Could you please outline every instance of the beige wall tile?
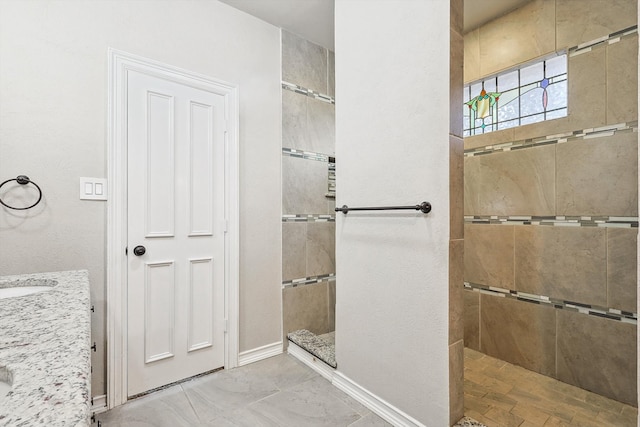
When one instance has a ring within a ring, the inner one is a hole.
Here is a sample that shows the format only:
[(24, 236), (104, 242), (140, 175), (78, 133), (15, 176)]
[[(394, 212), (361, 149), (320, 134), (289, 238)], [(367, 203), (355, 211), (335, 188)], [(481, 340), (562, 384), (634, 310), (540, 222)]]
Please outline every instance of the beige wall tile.
[(512, 12), (480, 27), (479, 37), (480, 59), (480, 75), (485, 76), (555, 51), (555, 0), (534, 0)]
[(535, 148), (470, 157), (465, 158), (464, 171), (465, 177), (464, 181), (465, 191), (464, 197), (465, 215), (555, 215), (555, 146), (545, 146)]
[(328, 164), (325, 162), (304, 159), (287, 156), (282, 156), (282, 182), (283, 214), (323, 214), (327, 213), (328, 207), (327, 200), (325, 196), (328, 188)]
[(307, 96), (287, 90), (282, 90), (282, 147), (298, 149), (305, 151), (311, 151), (307, 139), (308, 130), (307, 129)]
[(607, 288), (608, 302), (607, 307), (615, 308), (631, 312), (637, 312), (637, 244), (638, 228), (607, 228)]
[(607, 89), (607, 123), (620, 123), (638, 120), (638, 100), (637, 96), (638, 90), (638, 34), (633, 35), (633, 36), (622, 38), (621, 41), (607, 46), (606, 65)]
[(555, 375), (555, 343), (556, 339), (555, 322), (556, 310), (550, 307), (506, 298), (481, 294), (481, 351), (489, 355), (540, 373), (551, 376)]
[(481, 77), (480, 72), (479, 39), (479, 29), (475, 29), (464, 35), (464, 70), (463, 79), (465, 83), (471, 82), (477, 80)]
[(483, 225), (465, 224), (464, 267), (464, 281), (491, 286), (513, 289), (514, 243), (514, 227), (505, 225)]
[(464, 4), (463, 0), (450, 0), (450, 29), (461, 35), (463, 31), (464, 17)]
[(335, 155), (335, 105), (306, 96), (307, 102), (307, 128), (308, 132), (306, 138), (308, 145), (308, 151), (330, 155)]
[(637, 391), (636, 326), (634, 325), (558, 309), (558, 318), (557, 379), (627, 404), (637, 405)]
[(582, 303), (606, 306), (606, 232), (605, 228), (585, 227), (520, 226), (515, 229), (515, 290)]
[(306, 277), (306, 255), (307, 233), (307, 223), (297, 222), (298, 223), (291, 222), (282, 224), (282, 280), (291, 280)]
[(328, 281), (328, 327), (329, 331), (335, 331), (335, 316), (336, 294), (336, 280)]
[[(449, 101), (450, 109), (450, 134), (462, 137), (463, 119), (461, 112), (463, 105), (463, 79), (464, 47), (464, 40), (460, 33), (450, 30), (450, 97)], [(463, 3), (459, 0), (455, 0), (461, 3)]]
[(299, 37), (293, 34), (283, 30), (282, 33), (282, 79), (287, 82), (299, 85), (306, 88), (325, 94), (327, 93), (327, 72), (328, 68), (327, 59), (327, 49)]
[(449, 171), (450, 177), (449, 183), (450, 189), (450, 240), (461, 239), (464, 237), (464, 163), (463, 140), (454, 136), (450, 136), (449, 141), (450, 145), (449, 158), (450, 167)]
[(509, 142), (516, 141), (514, 132), (515, 128), (510, 128), (508, 129), (486, 133), (484, 134), (466, 137), (464, 138), (465, 150), (489, 146)]
[(464, 302), (464, 346), (475, 350), (479, 350), (480, 328), (479, 318), (480, 314), (480, 293), (472, 291), (466, 290), (463, 292)]
[(464, 240), (451, 240), (449, 246), (449, 345), (458, 341), (462, 341), (464, 336), (464, 299), (463, 295), (464, 291)]
[(612, 136), (586, 140), (580, 140), (557, 145), (557, 215), (591, 215), (638, 216), (638, 150), (637, 133), (623, 131)]
[(551, 120), (520, 126), (513, 128), (514, 132), (514, 141), (520, 141), (530, 139), (543, 137), (565, 133), (573, 132), (573, 128), (571, 123), (569, 117), (562, 118)]
[(556, 7), (557, 35), (557, 48), (561, 49), (575, 46), (605, 36), (622, 29), (635, 25), (637, 21), (637, 0), (558, 0)]
[(568, 77), (569, 81), (568, 90), (568, 105), (569, 119), (572, 130), (576, 130), (601, 126), (606, 123), (606, 49), (602, 47), (596, 47), (592, 51), (569, 57), (568, 62)]
[(311, 222), (307, 224), (306, 277), (335, 273), (335, 222)]
[(284, 288), (283, 293), (283, 329), (285, 342), (288, 333), (300, 329), (306, 329), (318, 335), (329, 332), (328, 318), (328, 314), (327, 282), (322, 282), (318, 284)]
[(453, 344), (449, 345), (449, 402), (450, 420), (449, 424), (453, 425), (464, 416), (464, 345), (462, 339)]
[(328, 95), (335, 98), (335, 53), (332, 51), (328, 51)]

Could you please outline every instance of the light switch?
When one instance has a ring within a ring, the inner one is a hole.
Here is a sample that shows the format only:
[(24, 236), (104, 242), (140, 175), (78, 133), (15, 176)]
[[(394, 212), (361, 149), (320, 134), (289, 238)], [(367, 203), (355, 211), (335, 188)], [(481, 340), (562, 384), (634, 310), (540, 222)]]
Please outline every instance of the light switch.
[(107, 200), (107, 184), (106, 179), (98, 178), (80, 177), (80, 199), (85, 200)]

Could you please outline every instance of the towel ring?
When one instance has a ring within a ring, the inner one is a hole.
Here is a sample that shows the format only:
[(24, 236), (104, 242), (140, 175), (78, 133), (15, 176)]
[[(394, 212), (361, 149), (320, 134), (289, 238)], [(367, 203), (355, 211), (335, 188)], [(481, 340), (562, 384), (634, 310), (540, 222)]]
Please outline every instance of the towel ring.
[(42, 197), (42, 191), (40, 187), (36, 183), (32, 181), (25, 175), (20, 175), (13, 179), (9, 179), (5, 181), (0, 184), (0, 188), (7, 183), (15, 180), (18, 184), (25, 185), (30, 183), (34, 185), (38, 190), (39, 194), (37, 201), (31, 205), (26, 207), (14, 207), (7, 204), (0, 199), (0, 204), (10, 209), (19, 210), (26, 210), (34, 207), (41, 201)]

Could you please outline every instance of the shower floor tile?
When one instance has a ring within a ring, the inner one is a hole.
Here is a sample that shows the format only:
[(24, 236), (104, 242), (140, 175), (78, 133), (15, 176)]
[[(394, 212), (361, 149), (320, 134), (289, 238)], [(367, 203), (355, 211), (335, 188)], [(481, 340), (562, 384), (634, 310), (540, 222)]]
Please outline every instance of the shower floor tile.
[(637, 427), (637, 408), (621, 403), (494, 358), (465, 347), (464, 376), (464, 393), (465, 415), (474, 418), (489, 427), (572, 426), (590, 427), (594, 426)]

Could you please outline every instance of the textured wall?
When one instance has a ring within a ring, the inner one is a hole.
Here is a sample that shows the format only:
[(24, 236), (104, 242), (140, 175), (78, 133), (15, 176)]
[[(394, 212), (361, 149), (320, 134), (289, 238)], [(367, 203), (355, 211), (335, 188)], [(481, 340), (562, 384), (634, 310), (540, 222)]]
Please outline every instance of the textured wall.
[(104, 202), (80, 201), (78, 197), (79, 176), (102, 177), (106, 176), (107, 47), (115, 48), (238, 84), (240, 93), (240, 352), (279, 341), (281, 320), (280, 221), (280, 51), (278, 29), (216, 1), (91, 1), (7, 1), (0, 3), (0, 180), (25, 174), (41, 185), (45, 196), (42, 204), (32, 211), (18, 212), (0, 209), (0, 274), (8, 274), (77, 269), (89, 269), (92, 301), (96, 307), (91, 331), (99, 352), (93, 354), (92, 392), (95, 396), (105, 394), (105, 241), (106, 215)]
[[(477, 291), (491, 286), (503, 289), (493, 294), (465, 291), (465, 345), (522, 366), (621, 401), (636, 405), (636, 325), (632, 318), (637, 309), (638, 142), (637, 135), (637, 33), (615, 34), (636, 24), (637, 1), (604, 2), (599, 0), (575, 1), (536, 0), (515, 11), (465, 35), (465, 81), (471, 81), (555, 51), (568, 50), (568, 117), (465, 138), (465, 281)], [(513, 298), (529, 295), (549, 297), (554, 304), (533, 304)], [(512, 144), (517, 150), (491, 148), (497, 144)], [(599, 38), (607, 39), (604, 43), (590, 43)]]
[(449, 2), (341, 0), (336, 2), (336, 110), (337, 205), (364, 206), (412, 204), (427, 200), (434, 204), (430, 215), (406, 212), (339, 214), (336, 219), (336, 248), (337, 272), (341, 285), (337, 288), (336, 315), (336, 357), (339, 373), (426, 425), (443, 426), (449, 424), (449, 303), (450, 203), (450, 125), (448, 104), (450, 97), (449, 43), (450, 25)]
[(334, 199), (325, 197), (328, 192), (329, 156), (335, 155), (334, 53), (284, 30), (282, 34), (282, 79), (284, 84), (282, 91), (282, 146), (283, 150), (282, 171), (283, 220), (282, 227), (283, 332), (285, 343), (287, 334), (295, 330), (306, 329), (316, 334), (323, 334), (335, 330), (335, 224)]

